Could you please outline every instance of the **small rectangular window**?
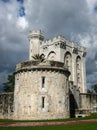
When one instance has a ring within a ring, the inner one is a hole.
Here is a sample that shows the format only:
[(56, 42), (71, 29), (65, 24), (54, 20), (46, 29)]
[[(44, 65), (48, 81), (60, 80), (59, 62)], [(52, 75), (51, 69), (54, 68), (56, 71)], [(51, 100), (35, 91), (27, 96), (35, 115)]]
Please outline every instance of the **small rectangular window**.
[(44, 88), (45, 84), (45, 77), (42, 77), (42, 88)]
[(45, 106), (45, 97), (42, 97), (42, 108), (46, 107)]

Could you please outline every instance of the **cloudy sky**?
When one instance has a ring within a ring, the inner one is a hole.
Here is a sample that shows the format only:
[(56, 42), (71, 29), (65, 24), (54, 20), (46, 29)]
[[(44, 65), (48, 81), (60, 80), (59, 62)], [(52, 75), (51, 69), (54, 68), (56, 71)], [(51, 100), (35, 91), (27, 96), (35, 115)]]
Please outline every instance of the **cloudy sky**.
[(86, 66), (87, 70), (87, 85), (88, 87), (92, 85), (93, 84), (97, 83), (97, 0), (0, 0), (0, 88), (2, 87), (2, 83), (6, 81), (7, 77), (7, 75), (12, 73), (15, 69), (15, 64), (25, 60), (28, 60), (28, 47), (29, 49), (28, 35), (29, 31), (33, 29), (40, 29), (44, 31), (45, 32), (45, 36), (48, 40), (48, 38), (52, 38), (57, 35), (62, 35), (66, 37), (66, 39), (76, 42), (81, 45), (87, 48)]

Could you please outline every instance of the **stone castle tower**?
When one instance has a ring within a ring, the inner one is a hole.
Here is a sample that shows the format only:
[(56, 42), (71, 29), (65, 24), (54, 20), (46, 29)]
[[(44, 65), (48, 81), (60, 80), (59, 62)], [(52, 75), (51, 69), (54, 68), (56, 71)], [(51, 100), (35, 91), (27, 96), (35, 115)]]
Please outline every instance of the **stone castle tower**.
[(31, 31), (29, 35), (30, 47), (29, 56), (29, 60), (33, 60), (32, 56), (35, 54), (41, 54), (45, 55), (46, 60), (55, 61), (61, 62), (65, 64), (68, 68), (71, 73), (71, 75), (69, 79), (75, 86), (77, 86), (81, 93), (85, 93), (86, 91), (86, 75), (85, 64), (86, 48), (79, 46), (79, 45), (72, 42), (70, 42), (67, 40), (62, 36), (55, 37), (51, 40), (45, 40), (44, 37), (43, 32), (39, 31)]
[[(33, 120), (46, 119), (67, 118), (70, 116), (69, 105), (69, 85), (71, 82), (73, 86), (76, 86), (77, 90), (81, 93), (85, 93), (86, 91), (86, 78), (85, 65), (85, 61), (86, 49), (74, 43), (67, 40), (62, 36), (55, 37), (51, 40), (45, 40), (43, 33), (39, 30), (37, 31), (31, 31), (29, 35), (30, 48), (29, 53), (29, 61), (27, 61), (20, 63), (16, 65), (15, 77), (15, 81), (14, 102), (14, 119), (28, 119)], [(46, 57), (44, 62), (39, 62), (34, 60), (33, 57), (35, 54), (42, 54)]]

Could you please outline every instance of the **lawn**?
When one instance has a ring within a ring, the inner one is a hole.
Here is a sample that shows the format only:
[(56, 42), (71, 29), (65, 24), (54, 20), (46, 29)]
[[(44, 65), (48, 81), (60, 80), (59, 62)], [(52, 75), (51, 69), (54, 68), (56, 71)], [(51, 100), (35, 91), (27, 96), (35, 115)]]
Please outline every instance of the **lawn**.
[(53, 122), (62, 121), (69, 121), (78, 120), (82, 120), (93, 119), (97, 119), (97, 113), (93, 113), (95, 114), (91, 114), (91, 115), (86, 117), (74, 118), (62, 119), (48, 120), (13, 120), (7, 119), (9, 120), (5, 119), (0, 119), (0, 122), (51, 122), (55, 121)]
[[(72, 125), (56, 126), (44, 126), (30, 127), (0, 127), (0, 130), (64, 130), (62, 129), (69, 130), (97, 130), (97, 123), (88, 123), (84, 124), (77, 124), (75, 125), (76, 124)], [(60, 121), (67, 121), (78, 120), (93, 119), (97, 119), (97, 113), (93, 114), (90, 114), (92, 115), (84, 118), (71, 118), (67, 119), (53, 120), (45, 120), (43, 121), (45, 122), (50, 121), (48, 122), (57, 121), (55, 122)], [(25, 121), (21, 120), (23, 121), (8, 120), (2, 120), (1, 118), (0, 122), (32, 122), (34, 121), (30, 121), (28, 120)], [(40, 122), (44, 120), (42, 120), (38, 121)]]
[(45, 126), (31, 127), (2, 127), (1, 130), (97, 130), (97, 123), (89, 123), (85, 124), (81, 124), (71, 125), (57, 126)]

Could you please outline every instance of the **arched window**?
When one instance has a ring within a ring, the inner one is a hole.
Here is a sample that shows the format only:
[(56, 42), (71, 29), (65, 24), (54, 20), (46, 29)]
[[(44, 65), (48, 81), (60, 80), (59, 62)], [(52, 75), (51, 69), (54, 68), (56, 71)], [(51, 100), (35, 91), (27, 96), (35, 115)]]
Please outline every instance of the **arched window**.
[(77, 56), (76, 61), (76, 67), (77, 69), (81, 69), (81, 60), (80, 56)]
[(69, 80), (72, 81), (72, 76), (73, 78), (72, 71), (72, 57), (71, 53), (67, 51), (65, 54), (64, 59), (65, 66), (68, 67), (69, 72), (70, 70), (71, 75), (69, 76)]
[(56, 60), (56, 53), (53, 51), (52, 51), (48, 54), (47, 59), (50, 60), (54, 60), (52, 61)]
[(70, 52), (66, 52), (65, 54), (64, 61), (66, 66), (70, 69), (72, 65), (72, 60), (71, 53)]
[(77, 56), (76, 61), (76, 71), (77, 83), (78, 88), (81, 90), (80, 86), (81, 82), (81, 57), (79, 56)]

